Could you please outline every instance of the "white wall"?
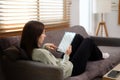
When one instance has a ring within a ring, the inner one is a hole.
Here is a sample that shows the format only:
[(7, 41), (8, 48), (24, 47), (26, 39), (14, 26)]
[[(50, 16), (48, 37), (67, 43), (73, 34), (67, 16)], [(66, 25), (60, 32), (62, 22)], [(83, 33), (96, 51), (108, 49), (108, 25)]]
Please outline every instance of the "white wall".
[(106, 21), (106, 25), (107, 25), (109, 37), (119, 37), (120, 39), (120, 25), (118, 25), (118, 11), (112, 11), (111, 13), (107, 15)]
[(72, 2), (71, 7), (71, 11), (70, 15), (71, 13), (70, 19), (71, 17), (70, 21), (71, 19), (70, 24), (71, 26), (78, 25), (79, 25), (79, 20), (80, 22), (79, 15), (80, 17), (79, 13), (80, 15), (79, 11), (80, 13), (79, 8), (80, 8), (79, 5), (79, 1), (81, 0), (70, 0), (72, 1), (71, 4)]
[[(91, 7), (92, 9), (91, 5), (92, 1), (91, 3), (92, 0), (70, 0), (72, 1), (71, 8), (71, 26), (76, 25), (82, 25), (87, 31), (88, 32), (89, 32), (95, 35), (95, 31), (98, 24), (100, 15), (96, 15), (92, 14), (91, 10), (92, 11)], [(120, 25), (118, 25), (118, 11), (116, 10), (114, 11), (113, 11), (110, 13), (106, 15), (105, 16), (106, 25), (108, 30), (108, 33), (109, 37), (119, 37), (120, 39)]]
[(91, 23), (91, 16), (89, 15), (91, 15), (90, 11), (91, 13), (90, 4), (90, 0), (72, 0), (71, 9), (71, 26), (78, 25), (80, 25), (84, 27), (88, 33), (91, 33), (91, 27), (90, 29)]
[(80, 6), (80, 11), (79, 9), (80, 13), (79, 16), (80, 14), (80, 19), (79, 24), (85, 28), (88, 33), (90, 29), (90, 5), (89, 0), (80, 0), (80, 4), (79, 2)]

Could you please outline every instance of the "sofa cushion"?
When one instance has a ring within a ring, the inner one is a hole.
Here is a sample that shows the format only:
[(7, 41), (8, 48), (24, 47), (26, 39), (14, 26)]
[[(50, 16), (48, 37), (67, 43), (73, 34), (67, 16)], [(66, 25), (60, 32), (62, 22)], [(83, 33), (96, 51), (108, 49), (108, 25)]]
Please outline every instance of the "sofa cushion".
[(20, 36), (12, 36), (10, 37), (0, 38), (0, 50), (3, 50), (9, 47), (14, 45), (15, 46), (19, 46), (20, 40)]
[(75, 25), (75, 26), (68, 28), (60, 30), (50, 31), (46, 32), (47, 37), (46, 38), (44, 42), (44, 43), (48, 42), (53, 43), (58, 46), (65, 32), (74, 32), (81, 35), (85, 38), (85, 37), (89, 37), (89, 36), (83, 27), (79, 25)]
[(23, 50), (20, 48), (16, 46), (12, 46), (8, 48), (3, 51), (3, 58), (4, 58), (15, 61), (16, 60), (22, 59), (27, 60), (29, 59), (24, 51), (25, 50)]

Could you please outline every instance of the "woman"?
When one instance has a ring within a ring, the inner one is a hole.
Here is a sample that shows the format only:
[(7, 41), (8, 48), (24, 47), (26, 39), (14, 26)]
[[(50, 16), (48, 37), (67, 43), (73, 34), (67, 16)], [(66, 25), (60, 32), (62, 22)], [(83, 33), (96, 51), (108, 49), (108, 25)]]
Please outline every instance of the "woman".
[[(51, 65), (56, 66), (57, 66), (63, 69), (64, 77), (65, 78), (69, 76), (75, 76), (80, 74), (84, 72), (86, 67), (87, 61), (90, 60), (92, 61), (99, 60), (103, 59), (104, 56), (99, 49), (95, 44), (90, 38), (86, 38), (84, 39), (81, 35), (77, 34), (76, 34), (72, 43), (68, 48), (66, 51), (66, 53), (60, 58), (56, 58), (50, 51), (50, 50), (54, 50), (54, 52), (57, 48), (58, 47), (51, 43), (47, 43), (42, 46), (41, 46), (43, 42), (45, 37), (46, 37), (45, 32), (44, 24), (40, 22), (36, 21), (28, 21), (30, 22), (26, 23), (23, 29), (21, 40), (20, 46), (26, 53), (29, 58), (33, 60), (42, 62), (42, 63)], [(109, 57), (109, 54), (107, 54), (106, 58)]]

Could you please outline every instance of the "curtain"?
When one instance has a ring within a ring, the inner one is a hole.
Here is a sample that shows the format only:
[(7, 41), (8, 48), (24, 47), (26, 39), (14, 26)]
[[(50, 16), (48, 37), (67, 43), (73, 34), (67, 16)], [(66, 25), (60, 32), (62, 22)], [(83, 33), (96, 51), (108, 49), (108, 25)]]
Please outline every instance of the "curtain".
[(119, 0), (119, 4), (118, 11), (118, 23), (120, 26), (120, 0)]

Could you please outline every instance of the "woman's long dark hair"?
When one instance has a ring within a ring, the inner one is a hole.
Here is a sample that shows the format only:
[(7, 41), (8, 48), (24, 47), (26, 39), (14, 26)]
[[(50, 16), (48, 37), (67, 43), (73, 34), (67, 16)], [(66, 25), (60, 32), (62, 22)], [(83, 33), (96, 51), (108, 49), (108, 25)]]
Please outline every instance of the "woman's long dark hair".
[(30, 21), (26, 23), (23, 29), (22, 35), (21, 38), (20, 46), (26, 53), (29, 58), (32, 59), (32, 58), (31, 55), (32, 57), (32, 52), (34, 48), (38, 48), (38, 40), (42, 33), (44, 29), (44, 24), (40, 22), (36, 21)]

